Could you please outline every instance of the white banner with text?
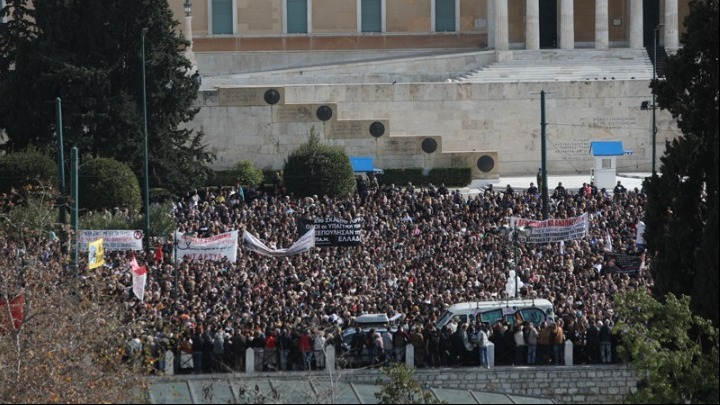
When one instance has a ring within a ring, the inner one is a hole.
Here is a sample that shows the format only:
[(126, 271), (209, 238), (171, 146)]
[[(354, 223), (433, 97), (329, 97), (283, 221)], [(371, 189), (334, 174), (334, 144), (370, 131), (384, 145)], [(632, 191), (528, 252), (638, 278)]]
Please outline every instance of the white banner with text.
[(143, 231), (139, 230), (79, 230), (79, 242), (80, 251), (88, 251), (88, 244), (99, 239), (103, 239), (103, 243), (104, 251), (117, 251), (132, 250), (139, 251), (143, 250)]
[(179, 261), (185, 258), (192, 260), (221, 260), (225, 258), (234, 263), (236, 262), (238, 245), (238, 230), (234, 231), (223, 233), (206, 238), (201, 238), (189, 237), (176, 232), (177, 243), (175, 253)]
[(572, 218), (560, 219), (538, 220), (532, 220), (516, 217), (510, 217), (510, 228), (529, 226), (532, 230), (525, 240), (520, 240), (521, 242), (530, 243), (546, 243), (575, 240), (583, 238), (588, 235), (589, 224), (587, 213), (581, 216)]

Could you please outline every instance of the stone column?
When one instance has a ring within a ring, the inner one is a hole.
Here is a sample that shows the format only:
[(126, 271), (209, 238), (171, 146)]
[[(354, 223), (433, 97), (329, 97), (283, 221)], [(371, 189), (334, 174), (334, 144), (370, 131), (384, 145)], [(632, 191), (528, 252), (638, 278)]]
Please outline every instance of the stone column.
[(678, 0), (665, 0), (664, 5), (665, 5), (664, 22), (664, 47), (669, 51), (673, 53), (678, 49), (679, 45), (678, 16)]
[(609, 49), (609, 29), (608, 0), (595, 0), (595, 49)]
[(252, 348), (248, 348), (246, 349), (245, 358), (245, 371), (247, 374), (251, 374), (255, 372), (255, 350)]
[(574, 13), (573, 0), (561, 0), (560, 43), (560, 49), (574, 49)]
[(405, 362), (407, 367), (411, 369), (415, 368), (415, 364), (414, 353), (415, 349), (413, 344), (408, 343), (405, 347)]
[(500, 51), (509, 50), (508, 12), (508, 5), (507, 0), (494, 0), (495, 4), (495, 50)]
[(569, 339), (565, 341), (564, 346), (564, 365), (568, 366), (572, 366), (574, 364), (573, 353), (573, 348), (574, 346), (571, 340), (570, 341)]
[(325, 349), (325, 360), (326, 358), (325, 364), (326, 370), (330, 372), (334, 372), (336, 367), (336, 350), (334, 346), (332, 345), (328, 345)]
[(163, 370), (165, 375), (174, 375), (175, 363), (175, 357), (174, 352), (170, 351), (172, 350), (167, 350), (165, 353), (165, 369)]
[(526, 16), (525, 39), (525, 47), (529, 50), (535, 50), (539, 49), (539, 0), (526, 0)]
[(495, 363), (495, 346), (492, 342), (488, 340), (487, 345), (488, 368), (493, 368)]
[(488, 48), (493, 49), (495, 48), (495, 0), (487, 0), (487, 15), (486, 19), (487, 23)]
[(630, 0), (630, 11), (629, 36), (629, 48), (634, 49), (639, 49), (643, 48), (643, 0)]

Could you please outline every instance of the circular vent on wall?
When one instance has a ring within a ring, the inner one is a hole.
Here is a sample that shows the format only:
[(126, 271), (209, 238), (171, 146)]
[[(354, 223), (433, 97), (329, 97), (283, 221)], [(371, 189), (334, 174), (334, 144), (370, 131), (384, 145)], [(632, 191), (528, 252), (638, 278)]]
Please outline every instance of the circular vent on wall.
[(477, 166), (479, 170), (486, 173), (492, 171), (494, 167), (495, 163), (493, 158), (488, 155), (484, 155), (479, 158), (477, 162)]
[(369, 130), (370, 134), (374, 137), (380, 137), (385, 133), (385, 129), (384, 125), (380, 122), (373, 122), (370, 126)]
[(323, 106), (319, 107), (316, 112), (316, 115), (318, 119), (322, 121), (326, 121), (332, 118), (333, 112), (331, 108), (327, 106)]
[(280, 95), (278, 91), (274, 89), (268, 89), (264, 94), (264, 98), (265, 102), (271, 105), (277, 104), (280, 100)]
[(422, 150), (426, 153), (432, 153), (436, 151), (437, 149), (437, 142), (435, 139), (431, 138), (425, 138), (422, 142), (422, 146), (421, 144)]

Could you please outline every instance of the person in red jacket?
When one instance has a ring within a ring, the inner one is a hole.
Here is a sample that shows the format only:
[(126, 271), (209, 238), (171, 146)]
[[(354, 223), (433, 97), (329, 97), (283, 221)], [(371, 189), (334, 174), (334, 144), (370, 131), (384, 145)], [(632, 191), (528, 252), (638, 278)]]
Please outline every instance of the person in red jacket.
[(163, 248), (161, 243), (157, 243), (156, 249), (154, 255), (154, 259), (156, 264), (162, 264), (164, 263), (164, 259)]
[(276, 351), (276, 346), (277, 342), (275, 333), (270, 327), (266, 332), (264, 353), (263, 364), (263, 370), (277, 370)]
[(302, 360), (303, 368), (305, 370), (309, 370), (313, 360), (313, 354), (312, 350), (313, 346), (312, 338), (309, 329), (305, 329), (300, 337), (299, 348)]

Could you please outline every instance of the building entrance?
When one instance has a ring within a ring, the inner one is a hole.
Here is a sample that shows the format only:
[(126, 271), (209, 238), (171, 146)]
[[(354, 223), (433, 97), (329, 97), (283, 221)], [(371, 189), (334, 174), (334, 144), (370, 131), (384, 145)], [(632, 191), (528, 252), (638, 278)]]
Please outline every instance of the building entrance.
[(660, 22), (660, 0), (643, 1), (643, 43), (644, 47), (652, 48), (654, 46), (653, 39), (653, 32)]
[(541, 49), (552, 49), (557, 48), (558, 37), (557, 26), (557, 0), (539, 0), (540, 46)]

